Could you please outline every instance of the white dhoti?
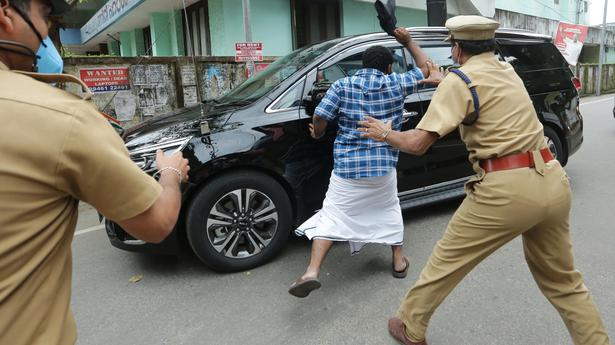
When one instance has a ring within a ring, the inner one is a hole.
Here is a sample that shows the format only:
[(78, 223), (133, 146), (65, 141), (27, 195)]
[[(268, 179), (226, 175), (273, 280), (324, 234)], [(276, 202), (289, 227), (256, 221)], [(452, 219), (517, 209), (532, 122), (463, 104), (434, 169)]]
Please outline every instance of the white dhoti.
[(404, 228), (400, 205), (397, 193), (397, 178), (396, 171), (394, 168), (388, 175), (376, 177), (359, 179), (344, 179), (332, 173), (322, 209), (295, 230), (296, 235), (301, 236), (305, 235), (310, 239), (323, 239), (335, 241), (349, 241), (351, 254), (356, 254), (366, 243), (377, 243), (389, 245), (401, 245), (403, 241), (403, 234)]

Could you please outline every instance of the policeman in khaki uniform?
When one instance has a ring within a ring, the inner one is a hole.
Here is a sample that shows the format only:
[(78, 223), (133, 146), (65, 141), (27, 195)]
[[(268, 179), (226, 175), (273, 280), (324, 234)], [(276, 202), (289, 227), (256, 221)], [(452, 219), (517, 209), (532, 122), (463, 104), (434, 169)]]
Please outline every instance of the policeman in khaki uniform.
[[(68, 9), (63, 0), (0, 0), (0, 124), (0, 263), (0, 345), (68, 345), (76, 342), (76, 327), (70, 308), (72, 263), (71, 244), (77, 220), (79, 199), (89, 203), (109, 219), (114, 220), (135, 237), (150, 242), (159, 242), (169, 234), (177, 219), (181, 201), (180, 182), (187, 180), (188, 162), (178, 153), (168, 156), (158, 151), (157, 163), (161, 174), (158, 182), (145, 174), (131, 161), (121, 139), (94, 107), (88, 88), (72, 76), (48, 73), (62, 71), (62, 61), (48, 37), (47, 18)], [(85, 90), (83, 99), (48, 85), (59, 81), (80, 83)], [(29, 73), (36, 68), (39, 73)]]
[(544, 139), (543, 128), (537, 117), (528, 93), (511, 65), (499, 61), (494, 54), (496, 22), (479, 16), (457, 16), (446, 21), (452, 48), (452, 58), (461, 65), (459, 74), (448, 73), (441, 82), (433, 96), (430, 107), (416, 129), (405, 132), (392, 132), (387, 125), (371, 118), (362, 123), (364, 136), (383, 141), (408, 153), (422, 155), (436, 140), (459, 127), (461, 136), (467, 147), (476, 174), (466, 185), (467, 196), (452, 218), (442, 239), (438, 242), (414, 287), (409, 291), (398, 312), (398, 317), (389, 320), (389, 331), (401, 344), (424, 344), (427, 325), (434, 311), (465, 275), (490, 254), (519, 235), (522, 235), (526, 261), (540, 289), (561, 315), (575, 344), (594, 345), (610, 344), (599, 314), (579, 272), (574, 268), (569, 229), (569, 213), (571, 205), (571, 193), (568, 178), (557, 160), (553, 159)]

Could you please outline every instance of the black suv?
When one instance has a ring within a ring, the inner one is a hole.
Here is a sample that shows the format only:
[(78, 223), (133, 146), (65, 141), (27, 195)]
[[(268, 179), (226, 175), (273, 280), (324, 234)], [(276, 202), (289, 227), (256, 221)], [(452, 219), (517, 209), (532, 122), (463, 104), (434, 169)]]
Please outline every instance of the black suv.
[[(171, 254), (188, 247), (207, 265), (218, 271), (237, 271), (263, 264), (279, 252), (293, 229), (321, 207), (333, 164), (332, 151), (336, 130), (332, 125), (323, 139), (313, 141), (308, 130), (310, 119), (308, 113), (317, 92), (337, 79), (353, 75), (361, 66), (362, 53), (370, 46), (381, 45), (390, 48), (395, 57), (394, 72), (403, 73), (415, 65), (411, 55), (391, 37), (378, 33), (335, 39), (305, 47), (280, 58), (265, 70), (241, 84), (227, 95), (203, 105), (160, 117), (131, 129), (125, 134), (126, 145), (135, 163), (151, 175), (155, 169), (154, 159), (157, 148), (167, 151), (181, 150), (190, 163), (190, 182), (183, 192), (183, 204), (180, 220), (172, 235), (161, 244), (153, 245), (134, 239), (113, 222), (106, 221), (107, 233), (113, 245), (121, 249)], [(498, 30), (497, 35), (497, 55), (514, 66), (530, 94), (550, 148), (563, 165), (581, 145), (583, 122), (579, 111), (578, 82), (549, 37), (516, 30)], [(468, 161), (468, 153), (457, 131), (439, 139), (423, 157), (401, 154), (397, 165), (399, 196), (403, 209), (464, 196), (463, 184), (473, 172)], [(410, 28), (414, 38), (429, 56), (441, 66), (452, 65), (449, 43), (442, 42), (447, 33), (445, 28)], [(425, 88), (405, 98), (404, 131), (416, 126), (425, 112), (435, 89)]]

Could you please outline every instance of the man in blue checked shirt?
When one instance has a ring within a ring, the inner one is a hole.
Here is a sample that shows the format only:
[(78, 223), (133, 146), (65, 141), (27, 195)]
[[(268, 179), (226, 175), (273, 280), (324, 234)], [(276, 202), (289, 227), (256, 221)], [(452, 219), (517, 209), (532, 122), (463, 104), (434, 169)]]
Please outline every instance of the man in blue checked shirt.
[(297, 297), (307, 297), (311, 291), (320, 288), (321, 284), (318, 278), (323, 261), (334, 241), (349, 241), (351, 254), (356, 254), (366, 243), (377, 243), (390, 245), (392, 249), (392, 275), (397, 278), (405, 278), (410, 263), (402, 251), (404, 226), (397, 191), (396, 166), (399, 152), (385, 143), (363, 138), (358, 130), (358, 123), (367, 115), (386, 122), (392, 122), (392, 129), (401, 129), (405, 97), (416, 91), (420, 84), (437, 85), (442, 78), (437, 65), (431, 63), (406, 29), (396, 28), (395, 38), (410, 51), (419, 67), (402, 74), (392, 73), (393, 55), (389, 49), (381, 46), (370, 47), (363, 54), (363, 68), (350, 77), (340, 79), (333, 84), (316, 109), (310, 129), (313, 139), (319, 139), (324, 135), (328, 122), (338, 121), (339, 129), (334, 146), (334, 168), (322, 209), (295, 231), (297, 235), (304, 235), (313, 241), (310, 263), (305, 273), (290, 286), (289, 293)]

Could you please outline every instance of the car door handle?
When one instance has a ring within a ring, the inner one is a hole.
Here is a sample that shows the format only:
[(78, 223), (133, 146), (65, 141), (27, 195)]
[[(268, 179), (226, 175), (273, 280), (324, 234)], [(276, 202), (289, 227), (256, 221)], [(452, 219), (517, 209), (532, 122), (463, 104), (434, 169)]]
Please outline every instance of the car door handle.
[(411, 112), (404, 111), (402, 115), (402, 123), (405, 123), (409, 121), (410, 119), (419, 115), (419, 113), (415, 111), (409, 111)]

